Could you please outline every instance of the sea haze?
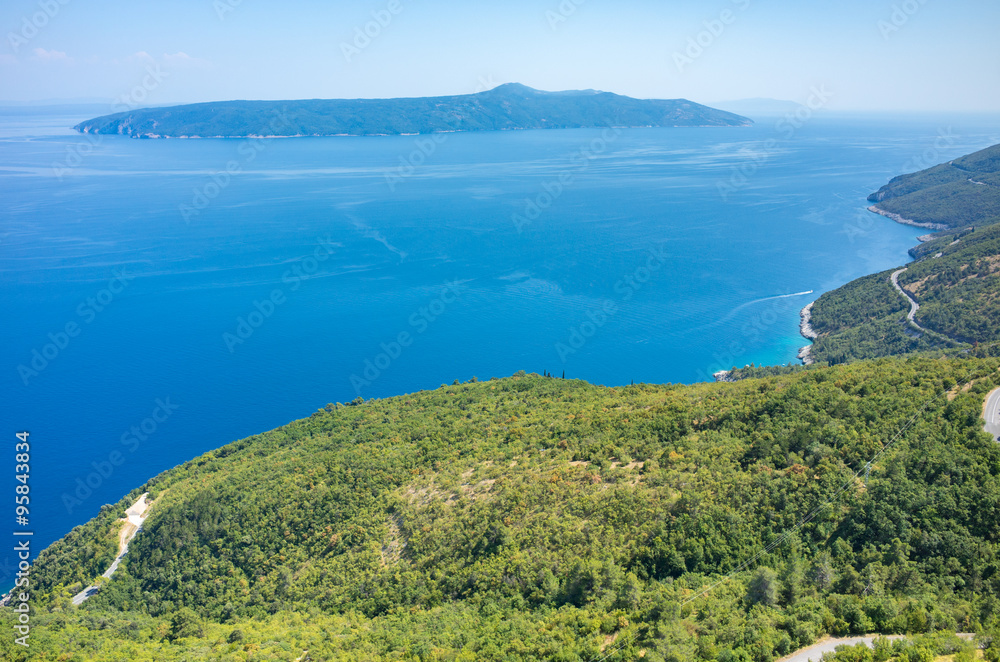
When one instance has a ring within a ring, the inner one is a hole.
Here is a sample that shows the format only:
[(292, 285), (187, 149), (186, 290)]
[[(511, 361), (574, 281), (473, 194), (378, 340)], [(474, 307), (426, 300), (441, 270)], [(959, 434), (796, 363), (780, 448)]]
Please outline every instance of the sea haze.
[[(4, 396), (2, 435), (30, 430), (33, 541), (36, 551), (159, 472), (225, 443), (284, 424), (331, 402), (395, 395), (475, 377), (507, 376), (521, 369), (615, 385), (637, 382), (695, 382), (734, 365), (792, 363), (800, 346), (797, 311), (824, 292), (859, 276), (903, 263), (921, 231), (868, 214), (864, 197), (893, 177), (999, 142), (995, 122), (971, 118), (815, 117), (797, 130), (767, 118), (751, 128), (522, 131), (398, 137), (243, 140), (138, 140), (78, 135), (67, 129), (89, 114), (40, 115), (0, 113), (0, 264), (4, 319), (0, 332), (0, 381)], [(9, 585), (12, 566), (0, 552), (0, 581)], [(76, 337), (60, 336), (72, 322)]]

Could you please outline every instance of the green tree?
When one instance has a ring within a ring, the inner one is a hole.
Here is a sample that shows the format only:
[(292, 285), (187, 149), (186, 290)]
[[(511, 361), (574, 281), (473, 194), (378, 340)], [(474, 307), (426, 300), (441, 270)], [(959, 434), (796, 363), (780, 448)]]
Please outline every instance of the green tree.
[(773, 569), (763, 566), (757, 569), (748, 584), (746, 598), (750, 604), (767, 606), (768, 607), (775, 605), (777, 601), (779, 584), (777, 574)]
[(188, 607), (184, 607), (175, 612), (170, 622), (170, 629), (167, 636), (171, 641), (187, 637), (203, 637), (203, 631), (200, 618), (195, 611)]

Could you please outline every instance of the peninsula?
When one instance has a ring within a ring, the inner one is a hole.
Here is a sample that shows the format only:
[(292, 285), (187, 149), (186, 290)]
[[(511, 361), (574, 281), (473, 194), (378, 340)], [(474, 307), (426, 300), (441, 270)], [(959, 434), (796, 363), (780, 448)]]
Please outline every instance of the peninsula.
[[(869, 210), (901, 223), (938, 231), (959, 230), (989, 224), (1000, 215), (1000, 145), (994, 145), (977, 152), (916, 172), (898, 176), (867, 198), (872, 204)], [(918, 249), (914, 249), (914, 258), (923, 252)]]
[(1000, 174), (1000, 145), (996, 145), (919, 172), (898, 176), (867, 199), (875, 204), (869, 210), (902, 223), (935, 229), (934, 233), (920, 237), (922, 243), (910, 250), (914, 263), (863, 277), (822, 295), (807, 311), (810, 324), (801, 334), (814, 342), (799, 355), (804, 361), (834, 364), (918, 352), (945, 352), (995, 356), (1000, 338)]

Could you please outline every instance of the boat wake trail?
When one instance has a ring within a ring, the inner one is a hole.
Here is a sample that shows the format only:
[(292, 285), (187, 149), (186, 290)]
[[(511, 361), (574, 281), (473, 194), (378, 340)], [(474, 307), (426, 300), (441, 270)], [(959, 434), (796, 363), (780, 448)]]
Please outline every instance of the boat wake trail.
[(724, 324), (730, 320), (740, 312), (748, 307), (767, 301), (804, 296), (814, 294), (812, 290), (795, 293), (771, 296), (757, 299), (741, 304), (733, 309), (724, 316), (714, 321), (696, 328), (692, 331), (698, 331)]

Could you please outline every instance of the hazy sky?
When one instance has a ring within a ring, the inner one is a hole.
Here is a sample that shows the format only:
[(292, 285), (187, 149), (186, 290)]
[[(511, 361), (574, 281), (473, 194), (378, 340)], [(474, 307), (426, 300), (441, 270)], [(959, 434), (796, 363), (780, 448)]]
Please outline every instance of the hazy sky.
[[(0, 101), (87, 98), (149, 104), (234, 99), (390, 97), (469, 93), (507, 81), (550, 90), (594, 88), (645, 98), (688, 98), (702, 103), (761, 96), (805, 102), (815, 85), (833, 93), (830, 109), (1000, 111), (1000, 3), (995, 0), (618, 0), (509, 0), (493, 3), (451, 2), (440, 0), (281, 0), (3, 0), (0, 6)], [(355, 38), (367, 26), (373, 37)]]

